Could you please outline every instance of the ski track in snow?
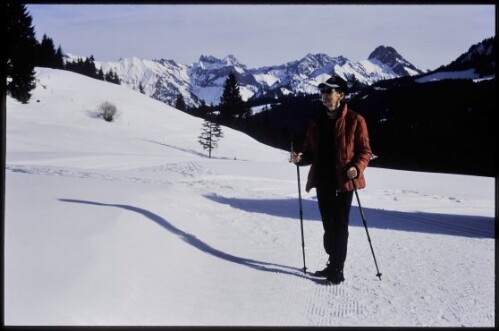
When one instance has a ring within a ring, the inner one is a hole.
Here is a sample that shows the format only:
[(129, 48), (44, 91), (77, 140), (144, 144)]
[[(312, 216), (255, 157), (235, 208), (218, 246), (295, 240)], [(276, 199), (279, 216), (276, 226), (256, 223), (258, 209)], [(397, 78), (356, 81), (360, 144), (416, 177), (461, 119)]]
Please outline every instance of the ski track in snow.
[[(480, 301), (462, 302), (472, 296), (475, 289), (466, 284), (460, 289), (447, 287), (439, 280), (432, 290), (437, 292), (414, 292), (415, 298), (402, 298), (397, 295), (397, 289), (404, 293), (411, 292), (408, 284), (402, 284), (398, 276), (386, 275), (379, 284), (369, 288), (363, 288), (361, 283), (366, 281), (365, 276), (353, 275), (346, 269), (346, 281), (339, 286), (332, 285), (311, 275), (315, 267), (308, 264), (308, 275), (303, 275), (301, 271), (278, 267), (261, 265), (263, 269), (270, 267), (280, 269), (296, 291), (288, 291), (280, 309), (272, 324), (279, 325), (313, 325), (317, 326), (348, 325), (361, 317), (365, 318), (366, 325), (382, 325), (383, 321), (378, 318), (386, 313), (401, 314), (405, 320), (413, 320), (415, 326), (430, 325), (454, 325), (457, 321), (466, 322), (466, 316), (462, 316), (463, 306), (478, 307), (482, 312), (484, 320), (491, 320), (492, 316)], [(71, 177), (75, 178), (146, 184), (181, 184), (188, 188), (197, 190), (200, 196), (216, 192), (217, 196), (228, 197), (235, 193), (233, 182), (244, 180), (255, 181), (255, 177), (222, 175), (198, 162), (183, 162), (169, 163), (148, 167), (141, 167), (123, 173), (119, 171), (92, 171), (80, 169), (64, 169), (56, 167), (46, 167), (19, 165), (7, 165), (6, 170), (13, 173), (37, 175)], [(256, 217), (246, 211), (234, 212), (229, 204), (220, 204), (216, 210), (194, 208), (189, 202), (170, 200), (165, 203), (172, 208), (185, 210), (196, 218), (223, 219), (224, 208), (232, 219), (225, 220), (234, 226), (226, 232), (237, 232), (237, 222), (252, 219)], [(276, 196), (275, 192), (290, 190), (286, 187), (296, 184), (291, 180), (276, 179), (261, 177), (258, 181), (258, 186), (249, 185), (245, 188), (248, 198), (265, 196), (269, 198)], [(419, 199), (424, 198), (449, 201), (460, 203), (459, 199), (434, 195), (420, 194), (416, 191), (408, 190), (386, 190), (382, 193), (388, 198)], [(428, 299), (439, 300), (440, 312), (424, 312), (423, 316), (435, 315), (435, 321), (423, 321), (418, 317), (425, 305), (420, 302)], [(269, 241), (274, 245), (283, 245), (278, 236), (273, 234), (256, 222), (251, 231), (258, 231), (270, 236)], [(303, 324), (303, 316), (298, 317), (286, 312), (294, 310), (290, 306), (296, 306), (296, 302), (301, 302), (301, 310), (308, 324)], [(134, 302), (142, 289), (132, 286), (127, 301)], [(327, 260), (320, 245), (315, 245), (313, 254)], [(401, 258), (390, 252), (390, 256), (383, 256), (384, 262)], [(369, 275), (373, 274), (372, 265), (364, 267), (362, 271)], [(190, 278), (186, 277), (183, 285), (188, 293)], [(221, 251), (238, 251), (233, 247), (220, 247)], [(249, 243), (258, 247), (262, 243), (252, 242), (252, 238), (245, 238)], [(368, 277), (372, 283), (379, 281), (374, 277)], [(401, 305), (409, 308), (405, 311), (399, 310)], [(320, 233), (320, 223), (318, 222), (316, 232)], [(207, 278), (206, 286), (213, 286)], [(203, 292), (192, 296), (203, 297)], [(150, 179), (149, 174), (157, 175)], [(292, 198), (296, 194), (287, 194)], [(136, 176), (129, 176), (130, 172)], [(311, 280), (304, 283), (304, 279)]]
[[(137, 176), (124, 176), (115, 171), (105, 176), (102, 171), (77, 170), (68, 168), (31, 166), (10, 164), (6, 166), (6, 171), (37, 175), (60, 176), (64, 176), (87, 179), (92, 179), (150, 184), (166, 184), (179, 181), (184, 182), (190, 182), (230, 180), (249, 180), (253, 181), (256, 179), (273, 182), (289, 182), (292, 180), (282, 180), (265, 177), (243, 176), (220, 175), (197, 162), (191, 161), (181, 162), (169, 163), (156, 166), (136, 168)], [(462, 203), (462, 199), (450, 196), (443, 196), (418, 192), (413, 190), (384, 190), (378, 194), (395, 201), (420, 201), (424, 199)], [(283, 188), (275, 187), (261, 187), (252, 189), (255, 191), (262, 192), (279, 190)], [(142, 174), (160, 174), (165, 179), (148, 178)]]

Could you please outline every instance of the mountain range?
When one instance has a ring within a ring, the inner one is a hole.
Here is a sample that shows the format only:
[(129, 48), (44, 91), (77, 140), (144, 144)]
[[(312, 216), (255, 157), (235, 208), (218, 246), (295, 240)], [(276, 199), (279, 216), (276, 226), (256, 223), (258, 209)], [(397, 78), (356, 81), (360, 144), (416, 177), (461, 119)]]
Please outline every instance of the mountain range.
[[(316, 93), (318, 84), (326, 80), (333, 72), (341, 76), (351, 84), (371, 85), (379, 81), (408, 76), (417, 76), (424, 77), (436, 72), (463, 70), (479, 58), (488, 58), (493, 56), (495, 38), (489, 38), (473, 46), (453, 62), (432, 72), (426, 72), (409, 62), (391, 46), (379, 46), (364, 60), (353, 62), (343, 56), (332, 57), (324, 53), (308, 54), (300, 59), (279, 65), (251, 68), (239, 62), (235, 55), (229, 55), (221, 59), (210, 55), (202, 55), (197, 62), (187, 65), (170, 59), (146, 60), (135, 57), (122, 59), (116, 62), (96, 62), (96, 67), (101, 67), (106, 72), (112, 69), (117, 73), (123, 84), (137, 90), (141, 89), (145, 94), (173, 106), (180, 93), (188, 105), (198, 105), (203, 101), (207, 104), (218, 104), (223, 90), (223, 86), (228, 74), (233, 71), (240, 86), (241, 95), (244, 100), (266, 96), (277, 97), (289, 94), (309, 94)], [(491, 68), (475, 68), (472, 74), (482, 76), (491, 70)], [(495, 61), (486, 60), (485, 63), (493, 63), (492, 72), (495, 67)]]

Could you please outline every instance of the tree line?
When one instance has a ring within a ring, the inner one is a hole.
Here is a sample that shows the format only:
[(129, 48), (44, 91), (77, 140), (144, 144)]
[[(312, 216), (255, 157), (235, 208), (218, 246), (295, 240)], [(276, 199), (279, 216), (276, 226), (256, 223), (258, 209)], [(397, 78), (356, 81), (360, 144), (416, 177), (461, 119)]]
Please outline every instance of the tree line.
[[(405, 170), (451, 173), (486, 176), (495, 176), (495, 141), (493, 123), (493, 116), (495, 104), (495, 79), (474, 82), (468, 79), (443, 80), (421, 84), (415, 82), (414, 77), (403, 78), (384, 81), (356, 90), (350, 94), (347, 102), (350, 108), (364, 116), (367, 121), (373, 153), (378, 157), (370, 163), (375, 166)], [(196, 116), (206, 118), (210, 121), (225, 125), (246, 133), (262, 143), (288, 151), (292, 143), (299, 151), (304, 140), (308, 122), (317, 112), (324, 111), (319, 95), (291, 95), (268, 99), (252, 100), (243, 102), (233, 77), (228, 77), (224, 86), (224, 92), (218, 106), (202, 104), (198, 107), (186, 107), (186, 112)], [(251, 108), (258, 105), (266, 105), (264, 109), (256, 114), (251, 114)]]
[(2, 59), (5, 66), (5, 73), (7, 78), (6, 91), (14, 98), (23, 103), (27, 103), (31, 96), (31, 92), (35, 87), (35, 67), (46, 67), (56, 69), (61, 69), (76, 72), (94, 78), (118, 84), (120, 84), (120, 80), (116, 72), (112, 70), (106, 73), (96, 68), (93, 54), (85, 59), (79, 58), (74, 61), (64, 61), (64, 56), (60, 44), (56, 50), (53, 40), (45, 34), (40, 42), (36, 39), (34, 26), (32, 24), (32, 18), (29, 14), (25, 4), (16, 2), (6, 1), (1, 4), (2, 12), (5, 12), (4, 18), (7, 46), (5, 51), (2, 55)]

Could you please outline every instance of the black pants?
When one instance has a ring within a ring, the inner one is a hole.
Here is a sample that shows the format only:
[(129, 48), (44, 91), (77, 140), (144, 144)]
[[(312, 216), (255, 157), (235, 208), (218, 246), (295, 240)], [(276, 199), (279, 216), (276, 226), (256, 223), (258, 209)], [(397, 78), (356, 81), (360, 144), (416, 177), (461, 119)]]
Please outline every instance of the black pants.
[(318, 187), (317, 192), (318, 204), (322, 219), (324, 230), (323, 244), (326, 252), (330, 257), (330, 263), (332, 267), (342, 270), (345, 262), (347, 253), (349, 216), (353, 195), (353, 191), (347, 192), (340, 192), (336, 195), (336, 191), (329, 188), (326, 189)]

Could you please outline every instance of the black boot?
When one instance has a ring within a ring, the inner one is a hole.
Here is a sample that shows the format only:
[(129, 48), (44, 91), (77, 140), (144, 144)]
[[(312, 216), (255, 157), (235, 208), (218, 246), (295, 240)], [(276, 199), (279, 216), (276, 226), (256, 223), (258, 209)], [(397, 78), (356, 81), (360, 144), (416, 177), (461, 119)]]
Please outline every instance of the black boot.
[(322, 277), (327, 278), (332, 268), (330, 261), (329, 259), (328, 261), (325, 268), (317, 271), (313, 274), (318, 277)]
[(327, 278), (327, 280), (331, 282), (335, 285), (339, 284), (345, 280), (343, 273), (343, 270), (339, 269), (333, 269), (328, 273)]

